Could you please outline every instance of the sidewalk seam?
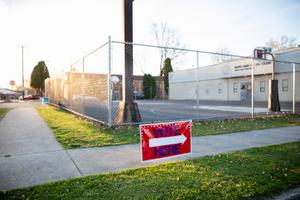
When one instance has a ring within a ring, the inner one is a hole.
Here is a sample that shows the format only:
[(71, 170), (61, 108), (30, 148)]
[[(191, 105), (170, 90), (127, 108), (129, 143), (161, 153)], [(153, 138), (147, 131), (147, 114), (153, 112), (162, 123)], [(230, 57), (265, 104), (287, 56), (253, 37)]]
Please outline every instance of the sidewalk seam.
[(80, 176), (84, 176), (84, 175), (76, 163), (72, 158), (68, 151), (66, 149), (65, 152), (66, 152), (68, 156), (71, 160), (77, 169), (80, 174)]

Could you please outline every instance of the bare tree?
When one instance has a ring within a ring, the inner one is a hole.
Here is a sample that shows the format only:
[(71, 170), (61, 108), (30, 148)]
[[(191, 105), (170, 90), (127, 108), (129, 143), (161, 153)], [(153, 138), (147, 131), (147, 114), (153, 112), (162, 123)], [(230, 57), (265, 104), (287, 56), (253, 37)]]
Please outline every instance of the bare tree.
[[(186, 46), (181, 42), (181, 38), (176, 29), (173, 28), (169, 26), (167, 22), (162, 22), (158, 23), (153, 23), (151, 29), (151, 31), (155, 39), (158, 46), (171, 47), (179, 48), (183, 48)], [(172, 60), (176, 59), (179, 55), (183, 55), (185, 52), (181, 50), (177, 50), (165, 48), (159, 48), (160, 58), (160, 75), (162, 75), (162, 66), (163, 62), (166, 58), (170, 58)]]
[[(222, 54), (220, 55), (218, 55), (216, 54), (212, 55), (211, 60), (212, 58), (213, 63), (219, 63), (223, 62), (227, 60), (229, 60), (233, 58), (232, 56), (228, 56), (228, 54), (233, 54), (231, 50), (230, 50), (226, 47), (220, 47), (214, 52)], [(221, 55), (223, 54), (225, 55)]]
[(264, 44), (268, 47), (272, 48), (273, 51), (276, 51), (288, 48), (296, 47), (297, 45), (297, 39), (294, 37), (289, 37), (285, 35), (283, 35), (278, 39), (271, 38)]

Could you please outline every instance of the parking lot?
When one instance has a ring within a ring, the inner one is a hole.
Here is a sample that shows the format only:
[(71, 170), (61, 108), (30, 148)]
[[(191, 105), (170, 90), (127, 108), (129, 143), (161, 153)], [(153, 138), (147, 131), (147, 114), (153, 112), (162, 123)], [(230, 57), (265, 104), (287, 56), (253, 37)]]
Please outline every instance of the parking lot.
[[(222, 119), (246, 117), (250, 117), (252, 109), (251, 108), (251, 102), (233, 101), (199, 101), (199, 109), (197, 109), (197, 102), (192, 100), (137, 100), (137, 102), (142, 119), (142, 123), (160, 122), (176, 120), (207, 120)], [(108, 110), (106, 105), (93, 104), (89, 103), (85, 103), (80, 106), (83, 113), (88, 116), (101, 121), (106, 122), (108, 121)], [(267, 102), (255, 102), (254, 115), (262, 115), (275, 114), (268, 111), (267, 106)], [(281, 102), (281, 113), (288, 113), (292, 112), (292, 102)], [(112, 121), (117, 113), (119, 101), (112, 101)], [(296, 103), (296, 112), (300, 112), (300, 103)]]

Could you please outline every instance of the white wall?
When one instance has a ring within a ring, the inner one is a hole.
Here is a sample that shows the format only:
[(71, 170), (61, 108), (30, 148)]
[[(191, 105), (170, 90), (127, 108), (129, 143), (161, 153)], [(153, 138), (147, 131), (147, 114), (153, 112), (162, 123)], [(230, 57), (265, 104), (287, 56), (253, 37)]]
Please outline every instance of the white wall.
[[(251, 77), (247, 76), (248, 77), (230, 78), (226, 79), (206, 80), (199, 81), (199, 100), (222, 100), (237, 101), (241, 100), (241, 83), (251, 83)], [(196, 99), (196, 82), (194, 81), (191, 82), (170, 83), (170, 89), (169, 98), (175, 100)], [(276, 79), (279, 81), (278, 86), (279, 95), (280, 101), (292, 101), (292, 73), (282, 73), (276, 75)], [(271, 75), (262, 75), (258, 76), (255, 76), (254, 83), (254, 101), (268, 101), (269, 89), (269, 79), (271, 79)], [(298, 71), (296, 74), (296, 100), (300, 102), (300, 74)], [(288, 91), (282, 91), (282, 80), (286, 80), (284, 79), (288, 80)], [(260, 90), (260, 82), (262, 81), (265, 83), (264, 92)], [(233, 87), (236, 82), (237, 86), (237, 92), (234, 94)], [(219, 88), (221, 89), (219, 94)]]
[[(198, 68), (199, 98), (201, 100), (222, 100), (239, 101), (241, 98), (241, 84), (247, 82), (251, 84), (251, 72), (252, 60), (246, 59), (235, 59), (214, 65)], [(170, 99), (196, 99), (196, 69), (187, 69), (189, 70), (176, 71), (169, 74), (169, 85), (170, 89), (169, 96)], [(267, 61), (257, 60), (256, 59), (254, 71), (255, 76), (254, 85), (254, 101), (268, 101), (269, 89), (269, 79), (271, 79), (272, 63)], [(279, 97), (280, 101), (292, 101), (292, 65), (290, 64), (277, 62), (276, 65), (276, 72), (281, 74), (276, 74), (276, 77), (279, 81)], [(293, 49), (285, 50), (281, 52), (274, 52), (276, 60), (287, 61), (300, 62), (300, 48), (295, 48)], [(296, 100), (300, 101), (300, 66), (296, 65)], [(288, 80), (288, 91), (282, 91), (282, 80), (286, 80)], [(262, 80), (265, 85), (264, 91), (260, 91), (260, 84)], [(237, 86), (237, 92), (233, 93), (233, 86), (236, 82)], [(218, 91), (220, 87), (221, 92)]]
[[(220, 80), (215, 80), (199, 81), (199, 99), (204, 100), (212, 100), (216, 99), (221, 100), (226, 100), (227, 98), (227, 82), (229, 82), (225, 79), (218, 79)], [(186, 82), (176, 83), (170, 84), (170, 88), (169, 97), (171, 99), (182, 99), (180, 100), (187, 99), (196, 99), (196, 95), (197, 88), (195, 80), (194, 82)], [(220, 87), (221, 91), (222, 92), (218, 93), (218, 87)]]

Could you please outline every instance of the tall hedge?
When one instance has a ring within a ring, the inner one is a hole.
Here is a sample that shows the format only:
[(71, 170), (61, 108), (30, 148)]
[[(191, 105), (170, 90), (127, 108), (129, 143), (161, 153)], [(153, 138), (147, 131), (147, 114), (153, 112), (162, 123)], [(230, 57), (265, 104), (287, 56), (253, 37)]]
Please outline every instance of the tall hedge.
[(42, 92), (43, 94), (45, 88), (45, 84), (44, 82), (46, 78), (49, 78), (49, 72), (47, 67), (44, 61), (40, 61), (34, 68), (31, 74), (31, 80), (30, 85), (31, 87), (36, 89), (36, 91), (42, 95)]
[(152, 75), (150, 74), (144, 74), (143, 79), (143, 92), (146, 99), (153, 99), (156, 95), (156, 82)]
[(173, 69), (171, 64), (171, 60), (170, 58), (166, 58), (164, 62), (163, 68), (163, 72), (164, 86), (166, 94), (169, 94), (169, 75), (168, 77), (169, 72), (173, 72)]

